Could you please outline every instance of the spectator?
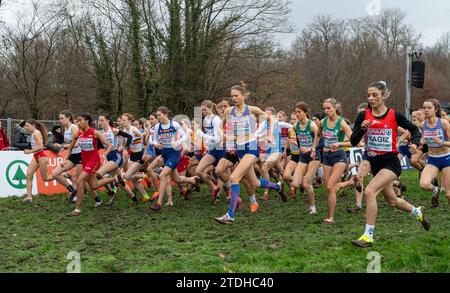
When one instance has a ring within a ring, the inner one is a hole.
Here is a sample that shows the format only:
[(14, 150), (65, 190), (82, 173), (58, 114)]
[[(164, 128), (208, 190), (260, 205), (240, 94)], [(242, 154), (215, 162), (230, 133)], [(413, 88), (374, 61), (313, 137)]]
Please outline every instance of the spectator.
[(53, 141), (52, 141), (54, 145), (58, 147), (62, 147), (64, 142), (64, 137), (61, 130), (61, 126), (60, 125), (56, 125), (52, 128), (51, 132), (53, 135)]
[(13, 147), (18, 149), (20, 150), (31, 149), (31, 143), (30, 145), (31, 138), (30, 134), (27, 133), (24, 128), (23, 128), (26, 122), (27, 121), (22, 121), (20, 124), (16, 125), (16, 132), (13, 137)]
[(3, 149), (9, 148), (10, 145), (9, 142), (7, 134), (6, 129), (4, 129), (1, 120), (0, 123), (0, 151), (5, 150)]
[[(62, 145), (56, 144), (55, 145), (55, 140), (57, 140), (57, 138), (54, 134), (54, 133), (58, 133), (57, 131), (53, 131), (54, 130), (53, 127), (51, 132), (48, 133), (48, 140), (46, 146), (45, 144), (45, 148), (57, 154), (59, 153), (62, 148)], [(60, 127), (59, 128), (60, 130)]]

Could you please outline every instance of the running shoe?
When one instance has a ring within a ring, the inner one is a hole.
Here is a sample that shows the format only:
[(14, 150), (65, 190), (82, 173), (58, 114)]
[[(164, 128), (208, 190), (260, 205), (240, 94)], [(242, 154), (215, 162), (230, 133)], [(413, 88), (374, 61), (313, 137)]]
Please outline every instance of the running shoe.
[(223, 216), (218, 218), (215, 218), (215, 219), (218, 223), (226, 225), (230, 225), (234, 224), (234, 219), (231, 218), (228, 214), (228, 213)]
[(352, 208), (348, 208), (347, 211), (348, 213), (355, 214), (359, 213), (361, 210), (362, 209), (358, 206), (356, 206)]
[(103, 205), (103, 201), (99, 202), (95, 202), (95, 208), (101, 207)]
[(367, 248), (373, 246), (374, 242), (374, 240), (370, 239), (368, 236), (364, 235), (357, 240), (353, 240), (352, 243), (354, 245), (361, 248)]
[(157, 203), (149, 208), (152, 210), (155, 211), (160, 211), (162, 208), (160, 204), (158, 203)]
[(259, 204), (255, 202), (256, 203), (252, 203), (250, 206), (250, 209), (251, 213), (257, 213), (259, 209)]
[(158, 199), (160, 194), (158, 193), (160, 192), (155, 191), (157, 192), (154, 192), (151, 198), (151, 201), (154, 201)]
[(421, 223), (423, 227), (426, 231), (430, 231), (431, 229), (431, 223), (425, 213), (424, 207), (421, 207), (417, 208), (421, 211), (422, 215), (419, 217), (417, 217), (417, 220)]
[(81, 211), (79, 210), (75, 210), (70, 213), (66, 215), (69, 217), (79, 217), (81, 215)]

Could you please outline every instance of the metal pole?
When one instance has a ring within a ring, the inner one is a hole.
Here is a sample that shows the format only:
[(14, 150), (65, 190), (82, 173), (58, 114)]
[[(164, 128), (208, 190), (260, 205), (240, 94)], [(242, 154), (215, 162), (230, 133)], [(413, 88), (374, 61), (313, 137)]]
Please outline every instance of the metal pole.
[(405, 116), (408, 120), (412, 121), (411, 112), (411, 106), (412, 86), (412, 58), (413, 56), (411, 47), (407, 46), (409, 47), (406, 47), (406, 90), (405, 111)]
[(12, 122), (11, 118), (7, 118), (7, 135), (10, 141), (10, 145), (14, 144), (13, 143), (13, 140), (11, 136), (12, 134)]

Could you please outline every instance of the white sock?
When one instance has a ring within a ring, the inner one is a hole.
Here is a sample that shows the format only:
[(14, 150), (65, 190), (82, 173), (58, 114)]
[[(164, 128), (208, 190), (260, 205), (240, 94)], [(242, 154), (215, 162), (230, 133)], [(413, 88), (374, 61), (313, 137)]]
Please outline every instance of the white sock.
[(366, 227), (364, 235), (368, 237), (369, 237), (370, 240), (373, 240), (374, 228), (375, 226), (374, 225), (370, 225), (366, 224)]
[(252, 195), (254, 196), (250, 196), (250, 200), (252, 204), (257, 203), (256, 196), (257, 195)]
[(316, 213), (317, 211), (316, 212), (316, 207), (317, 206), (314, 205), (310, 206), (309, 211), (310, 209), (310, 212)]

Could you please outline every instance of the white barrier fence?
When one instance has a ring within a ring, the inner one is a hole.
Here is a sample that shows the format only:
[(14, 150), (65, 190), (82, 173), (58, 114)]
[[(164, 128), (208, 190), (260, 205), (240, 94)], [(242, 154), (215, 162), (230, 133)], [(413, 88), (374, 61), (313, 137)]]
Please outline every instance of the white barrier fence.
[[(0, 198), (5, 197), (18, 195), (22, 195), (26, 194), (26, 174), (28, 166), (32, 159), (34, 155), (26, 155), (20, 151), (0, 151)], [(37, 195), (37, 178), (35, 175), (32, 186), (32, 193)]]

